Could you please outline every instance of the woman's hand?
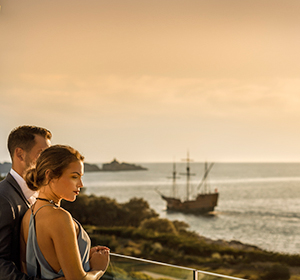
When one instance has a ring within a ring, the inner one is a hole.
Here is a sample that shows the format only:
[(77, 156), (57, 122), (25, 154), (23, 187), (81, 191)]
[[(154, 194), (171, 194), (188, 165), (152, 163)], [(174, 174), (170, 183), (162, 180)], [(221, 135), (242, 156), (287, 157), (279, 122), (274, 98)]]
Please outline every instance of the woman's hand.
[(107, 247), (105, 246), (98, 246), (100, 245), (93, 247), (90, 249), (90, 259), (92, 255), (92, 254), (100, 250), (109, 250), (107, 251), (111, 250)]
[(97, 247), (93, 247), (90, 252), (90, 261), (89, 259), (91, 269), (94, 270), (99, 270), (106, 271), (107, 268), (109, 263), (110, 258), (109, 257), (109, 250), (107, 247), (103, 246), (95, 246)]

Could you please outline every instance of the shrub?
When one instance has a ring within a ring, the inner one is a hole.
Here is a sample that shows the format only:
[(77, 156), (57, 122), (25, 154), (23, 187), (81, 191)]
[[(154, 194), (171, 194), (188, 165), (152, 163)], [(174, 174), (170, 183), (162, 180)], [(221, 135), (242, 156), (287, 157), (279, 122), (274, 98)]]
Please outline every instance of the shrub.
[(289, 280), (290, 278), (290, 272), (288, 267), (284, 265), (280, 264), (275, 264), (269, 267), (268, 268), (266, 272), (260, 279), (263, 280)]
[(148, 203), (148, 202), (141, 198), (131, 198), (129, 202), (122, 204), (124, 217), (123, 215), (122, 219), (123, 223), (122, 225), (127, 226), (131, 226), (138, 227), (141, 223), (143, 220), (148, 219), (154, 217), (158, 217), (158, 215), (155, 211), (151, 209)]
[(177, 231), (177, 232), (186, 233), (188, 228), (189, 228), (189, 225), (186, 223), (182, 221), (175, 220), (174, 222), (173, 220), (173, 223)]
[(171, 221), (167, 219), (151, 218), (150, 219), (144, 220), (141, 224), (139, 228), (142, 230), (151, 230), (155, 232), (177, 234), (177, 231), (174, 225)]

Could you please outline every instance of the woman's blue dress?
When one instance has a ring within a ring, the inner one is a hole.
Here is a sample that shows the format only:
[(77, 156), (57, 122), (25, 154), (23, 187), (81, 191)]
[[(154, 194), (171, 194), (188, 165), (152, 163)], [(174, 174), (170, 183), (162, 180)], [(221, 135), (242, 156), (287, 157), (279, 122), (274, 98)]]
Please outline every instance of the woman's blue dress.
[[(40, 277), (43, 279), (53, 279), (58, 278), (64, 276), (63, 271), (55, 272), (45, 259), (38, 245), (36, 236), (35, 225), (35, 216), (40, 209), (46, 206), (53, 206), (53, 204), (47, 204), (38, 209), (35, 214), (32, 213), (30, 218), (28, 238), (26, 248), (26, 258), (27, 272), (28, 276), (38, 276), (38, 271), (40, 268)], [(90, 270), (89, 259), (89, 254), (91, 246), (91, 242), (89, 237), (86, 231), (82, 227), (79, 222), (74, 219), (74, 221), (78, 224), (79, 230), (78, 239), (77, 239), (83, 267), (86, 272)]]

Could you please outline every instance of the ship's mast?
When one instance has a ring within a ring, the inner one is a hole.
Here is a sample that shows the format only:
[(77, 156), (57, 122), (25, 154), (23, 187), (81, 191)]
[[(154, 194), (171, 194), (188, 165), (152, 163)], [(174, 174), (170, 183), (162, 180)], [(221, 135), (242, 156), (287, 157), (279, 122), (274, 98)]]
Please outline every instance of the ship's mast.
[[(204, 193), (207, 193), (208, 192), (207, 187), (207, 181), (205, 178), (204, 183)], [(204, 167), (204, 174), (207, 173), (208, 166), (207, 162), (205, 162)]]
[(189, 150), (187, 153), (187, 158), (182, 160), (187, 162), (186, 171), (186, 173), (181, 173), (182, 175), (186, 175), (187, 180), (186, 185), (186, 200), (189, 200), (190, 196), (190, 176), (195, 175), (195, 174), (190, 173), (190, 162), (192, 162), (192, 161), (189, 157)]
[(181, 177), (177, 177), (176, 166), (175, 160), (173, 163), (173, 168), (172, 177), (167, 177), (170, 178), (173, 180), (172, 189), (172, 197), (175, 197), (173, 198), (177, 197), (177, 194), (176, 179)]

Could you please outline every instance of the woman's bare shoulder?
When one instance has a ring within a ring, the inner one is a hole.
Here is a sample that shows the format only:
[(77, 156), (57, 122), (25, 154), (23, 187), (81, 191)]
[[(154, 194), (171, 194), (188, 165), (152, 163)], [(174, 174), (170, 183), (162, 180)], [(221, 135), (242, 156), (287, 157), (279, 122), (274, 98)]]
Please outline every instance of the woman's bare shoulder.
[(44, 229), (46, 230), (45, 234), (48, 234), (55, 244), (60, 244), (57, 246), (63, 246), (67, 243), (64, 242), (69, 239), (70, 240), (76, 240), (76, 239), (78, 232), (77, 226), (74, 221), (71, 214), (69, 212), (62, 208), (57, 208), (49, 211), (50, 213), (52, 213), (47, 216), (45, 214), (44, 219)]
[(64, 208), (58, 207), (46, 207), (49, 209), (45, 209), (45, 210), (43, 214), (50, 219), (54, 219), (57, 223), (62, 222), (64, 223), (69, 221), (69, 222), (73, 221), (72, 215), (66, 210)]
[(54, 207), (48, 206), (40, 209), (33, 213), (36, 213), (36, 222), (37, 220), (40, 225), (45, 225), (51, 232), (51, 229), (56, 230), (60, 228), (60, 227), (64, 227), (64, 228), (69, 224), (70, 226), (73, 225), (73, 219), (70, 213), (64, 209), (60, 207), (52, 206)]

